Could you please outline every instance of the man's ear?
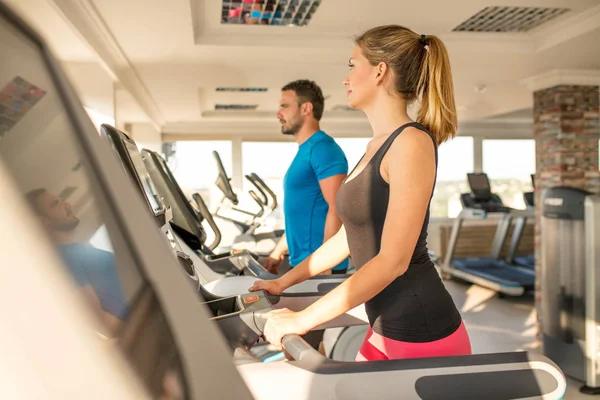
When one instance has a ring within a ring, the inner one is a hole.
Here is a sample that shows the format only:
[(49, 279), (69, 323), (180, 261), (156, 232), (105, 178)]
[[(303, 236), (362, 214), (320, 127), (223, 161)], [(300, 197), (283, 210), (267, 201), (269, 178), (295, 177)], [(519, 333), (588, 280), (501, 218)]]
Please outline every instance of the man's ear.
[(306, 102), (302, 104), (302, 115), (307, 116), (312, 116), (313, 114), (313, 107), (312, 103), (308, 102)]

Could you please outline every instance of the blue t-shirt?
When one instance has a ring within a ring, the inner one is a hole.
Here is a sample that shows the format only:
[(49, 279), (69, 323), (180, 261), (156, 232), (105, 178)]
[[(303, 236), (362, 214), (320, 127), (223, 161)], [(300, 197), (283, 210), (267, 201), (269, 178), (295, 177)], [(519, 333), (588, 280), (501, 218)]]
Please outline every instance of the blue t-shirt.
[(66, 264), (73, 278), (78, 286), (92, 285), (91, 286), (99, 299), (102, 309), (120, 319), (125, 319), (127, 311), (127, 304), (121, 288), (120, 280), (116, 269), (114, 257), (112, 253), (99, 249), (87, 244), (79, 243), (58, 246), (59, 253)]
[[(323, 243), (325, 224), (329, 207), (323, 196), (320, 186), (319, 181), (336, 175), (348, 173), (348, 163), (344, 153), (337, 143), (323, 131), (318, 131), (306, 141), (300, 145), (296, 155), (284, 177), (284, 203), (285, 233), (288, 246), (290, 265), (296, 266), (320, 247)], [(347, 268), (348, 260), (347, 259), (333, 269), (337, 270)]]

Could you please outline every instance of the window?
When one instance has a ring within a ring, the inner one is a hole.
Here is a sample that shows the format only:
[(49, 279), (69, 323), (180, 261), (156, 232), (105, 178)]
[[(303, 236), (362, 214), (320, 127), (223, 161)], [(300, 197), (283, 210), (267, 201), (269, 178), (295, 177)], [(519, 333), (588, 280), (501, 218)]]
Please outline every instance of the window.
[(438, 159), (437, 184), (431, 204), (431, 217), (456, 217), (462, 209), (460, 198), (461, 193), (469, 192), (468, 185), (466, 179), (466, 174), (474, 170), (473, 141), (473, 137), (457, 137), (439, 146)]
[[(243, 142), (242, 147), (243, 161), (242, 166), (243, 174), (257, 173), (271, 188), (277, 196), (278, 204), (283, 204), (284, 197), (283, 188), (283, 178), (298, 150), (298, 145), (294, 142)], [(370, 138), (336, 138), (335, 140), (345, 153), (350, 170), (355, 166), (363, 155)], [(268, 220), (269, 226), (283, 227), (283, 216), (282, 209), (280, 207)], [(244, 179), (244, 194), (254, 187), (248, 181)], [(264, 157), (266, 153), (270, 157)]]
[(192, 194), (196, 192), (200, 193), (210, 210), (214, 210), (222, 199), (222, 194), (215, 184), (218, 174), (217, 166), (212, 154), (213, 151), (217, 151), (223, 163), (225, 169), (230, 177), (232, 173), (232, 146), (231, 141), (182, 141), (174, 143), (174, 154), (169, 156), (167, 161), (174, 176), (189, 200), (192, 198)]
[[(255, 172), (273, 191), (277, 197), (278, 204), (282, 205), (284, 200), (283, 185), (283, 179), (298, 150), (298, 146), (296, 142), (242, 142), (242, 171), (244, 176)], [(283, 227), (283, 207), (278, 207), (267, 220), (266, 225), (273, 227)], [(244, 177), (243, 184), (243, 192), (245, 193), (254, 188)]]
[(364, 154), (366, 150), (367, 145), (371, 139), (370, 137), (368, 138), (336, 138), (335, 140), (344, 152), (348, 161), (349, 170), (348, 172), (350, 173), (360, 160)]
[(487, 173), (490, 180), (492, 191), (500, 197), (506, 206), (519, 209), (523, 209), (526, 207), (523, 199), (523, 193), (532, 191), (531, 178), (531, 174), (535, 174), (536, 168), (536, 159), (535, 140), (530, 139), (526, 140), (484, 140), (482, 156), (483, 158), (483, 172)]
[[(40, 226), (47, 234), (47, 239), (54, 247), (57, 259), (62, 262), (64, 276), (68, 279), (82, 304), (96, 322), (88, 327), (90, 333), (105, 345), (120, 349), (131, 349), (123, 353), (152, 398), (181, 398), (185, 396), (185, 385), (181, 371), (178, 352), (159, 303), (129, 250), (116, 221), (117, 215), (111, 215), (108, 199), (94, 173), (86, 168), (81, 161), (86, 155), (81, 153), (80, 136), (89, 132), (78, 132), (73, 126), (37, 46), (8, 23), (0, 15), (0, 51), (3, 55), (3, 61), (0, 65), (0, 159), (23, 194), (33, 216), (38, 218)], [(114, 345), (106, 338), (118, 338), (121, 345)], [(27, 282), (14, 282), (25, 287)]]

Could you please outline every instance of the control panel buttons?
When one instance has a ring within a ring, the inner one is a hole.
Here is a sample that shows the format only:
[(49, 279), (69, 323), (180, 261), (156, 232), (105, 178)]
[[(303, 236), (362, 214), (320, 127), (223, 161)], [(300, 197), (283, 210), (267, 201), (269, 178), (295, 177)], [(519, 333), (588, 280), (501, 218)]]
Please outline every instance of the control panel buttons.
[(243, 300), (245, 304), (250, 304), (258, 301), (259, 300), (259, 296), (257, 295), (246, 295), (248, 296), (243, 296)]

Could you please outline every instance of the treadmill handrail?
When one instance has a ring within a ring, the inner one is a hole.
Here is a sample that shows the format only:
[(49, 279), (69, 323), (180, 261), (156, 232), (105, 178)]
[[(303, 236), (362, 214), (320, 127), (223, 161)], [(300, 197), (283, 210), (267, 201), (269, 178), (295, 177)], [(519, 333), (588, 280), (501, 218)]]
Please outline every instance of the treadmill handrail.
[(278, 204), (277, 197), (276, 195), (269, 186), (265, 183), (263, 179), (259, 177), (256, 173), (251, 173), (251, 176), (255, 179), (258, 184), (262, 186), (264, 191), (268, 193), (271, 198), (272, 202), (271, 206), (270, 206), (272, 210), (275, 210)]
[(220, 243), (222, 239), (222, 235), (220, 230), (202, 197), (197, 193), (193, 193), (192, 197), (197, 206), (200, 213), (204, 219), (209, 225), (215, 236), (213, 241), (208, 247), (211, 251), (215, 249)]
[(520, 245), (523, 233), (528, 219), (535, 219), (535, 210), (531, 209), (525, 210), (511, 210), (510, 214), (514, 216), (516, 220), (513, 230), (513, 232), (510, 243), (505, 260), (507, 263), (512, 264), (517, 256), (518, 249)]
[(259, 206), (260, 210), (256, 215), (256, 218), (259, 218), (264, 215), (265, 208), (265, 204), (264, 204), (256, 193), (252, 190), (251, 189), (248, 193), (256, 203)]
[(251, 175), (245, 175), (245, 178), (253, 185), (260, 195), (261, 197), (261, 202), (266, 205), (268, 205), (269, 200), (265, 192)]
[(231, 178), (229, 178), (224, 168), (222, 161), (218, 152), (213, 150), (212, 154), (217, 166), (218, 172), (218, 176), (216, 182), (217, 187), (221, 190), (226, 197), (235, 205), (237, 205), (239, 201), (237, 196), (231, 185)]
[(286, 352), (296, 361), (304, 361), (313, 364), (322, 364), (328, 362), (328, 359), (316, 350), (297, 334), (283, 336), (281, 343)]

